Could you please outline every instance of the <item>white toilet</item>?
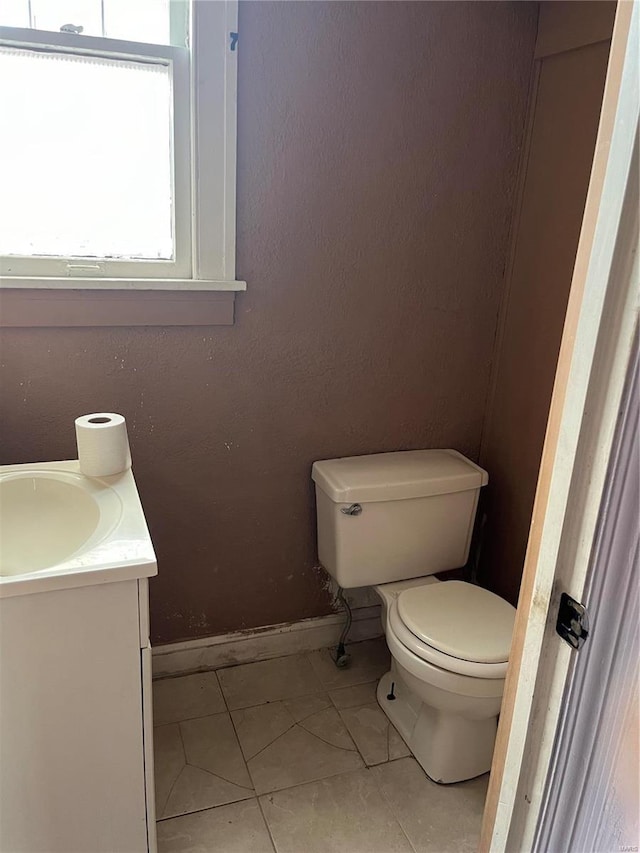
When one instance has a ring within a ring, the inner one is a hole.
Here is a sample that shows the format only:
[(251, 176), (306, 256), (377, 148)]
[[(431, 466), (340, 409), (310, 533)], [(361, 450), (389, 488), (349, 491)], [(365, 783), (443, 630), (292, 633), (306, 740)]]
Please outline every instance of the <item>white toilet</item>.
[(343, 589), (373, 585), (383, 602), (383, 626), (392, 658), (391, 670), (382, 677), (377, 690), (378, 701), (428, 775), (436, 782), (451, 783), (479, 776), (490, 769), (516, 610), (509, 603), (481, 587), (459, 581), (439, 582), (433, 574), (463, 566), (467, 561), (480, 488), (488, 482), (488, 473), (454, 450), (420, 450), (318, 461), (313, 466), (312, 476), (316, 485), (319, 557), (323, 566)]

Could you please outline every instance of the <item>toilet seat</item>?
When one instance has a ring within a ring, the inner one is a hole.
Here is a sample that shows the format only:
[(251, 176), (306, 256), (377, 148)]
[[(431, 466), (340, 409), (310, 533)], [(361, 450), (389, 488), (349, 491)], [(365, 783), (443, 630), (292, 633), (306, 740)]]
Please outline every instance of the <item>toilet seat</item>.
[(398, 641), (417, 656), (447, 671), (479, 678), (505, 678), (516, 609), (499, 597), (480, 587), (457, 581), (449, 581), (432, 585), (412, 587), (403, 591), (389, 608), (388, 625)]

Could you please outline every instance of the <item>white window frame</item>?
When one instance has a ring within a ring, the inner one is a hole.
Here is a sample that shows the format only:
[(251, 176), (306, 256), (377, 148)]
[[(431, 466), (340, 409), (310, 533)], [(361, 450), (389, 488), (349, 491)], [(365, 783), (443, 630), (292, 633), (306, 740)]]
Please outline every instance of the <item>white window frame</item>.
[(19, 28), (0, 27), (0, 44), (15, 47), (39, 48), (114, 58), (167, 64), (172, 70), (174, 230), (174, 258), (170, 260), (67, 258), (39, 256), (5, 256), (0, 258), (0, 287), (11, 288), (118, 290), (245, 290), (246, 284), (235, 280), (236, 137), (237, 49), (231, 50), (231, 33), (237, 33), (237, 0), (190, 0), (190, 48)]

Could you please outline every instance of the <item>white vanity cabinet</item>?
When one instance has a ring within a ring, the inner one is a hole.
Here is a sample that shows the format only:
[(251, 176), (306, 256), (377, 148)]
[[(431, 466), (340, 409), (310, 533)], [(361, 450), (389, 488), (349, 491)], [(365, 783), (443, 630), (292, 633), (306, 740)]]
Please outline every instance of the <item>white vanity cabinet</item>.
[(0, 599), (0, 852), (5, 853), (139, 853), (155, 850), (151, 706), (151, 672), (148, 633), (147, 578), (125, 580)]
[[(5, 519), (0, 551), (0, 853), (156, 853), (151, 696), (151, 651), (149, 641), (148, 577), (157, 574), (156, 560), (131, 471), (102, 480), (82, 478), (75, 461), (24, 466), (6, 466), (0, 470), (0, 486), (10, 485), (1, 495)], [(45, 568), (43, 541), (66, 558)], [(79, 549), (73, 536), (82, 522), (86, 541)], [(87, 500), (68, 489), (84, 490)], [(18, 513), (10, 502), (21, 501)]]

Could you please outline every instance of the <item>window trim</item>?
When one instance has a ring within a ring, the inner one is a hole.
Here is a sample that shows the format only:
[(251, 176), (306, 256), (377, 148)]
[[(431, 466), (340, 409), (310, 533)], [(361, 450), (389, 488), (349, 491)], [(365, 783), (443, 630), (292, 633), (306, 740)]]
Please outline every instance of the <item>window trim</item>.
[[(231, 34), (238, 31), (238, 0), (223, 0), (219, 2), (191, 1), (191, 96), (192, 133), (193, 241), (193, 278), (233, 283), (236, 275), (236, 163), (237, 141), (237, 45), (231, 50)], [(222, 204), (216, 202), (217, 197), (223, 199)], [(244, 290), (245, 282), (237, 282)], [(207, 152), (205, 157), (200, 156), (200, 151)]]
[[(16, 290), (39, 289), (79, 291), (95, 290), (232, 291), (246, 290), (246, 283), (235, 279), (235, 206), (237, 51), (231, 51), (229, 33), (237, 31), (237, 0), (225, 0), (215, 3), (191, 2), (192, 48), (124, 41), (100, 37), (0, 27), (0, 43), (15, 47), (56, 48), (88, 54), (171, 63), (173, 68), (175, 220), (175, 261), (77, 258), (67, 259), (7, 256), (0, 259), (0, 288)], [(199, 161), (199, 151), (207, 152)]]

